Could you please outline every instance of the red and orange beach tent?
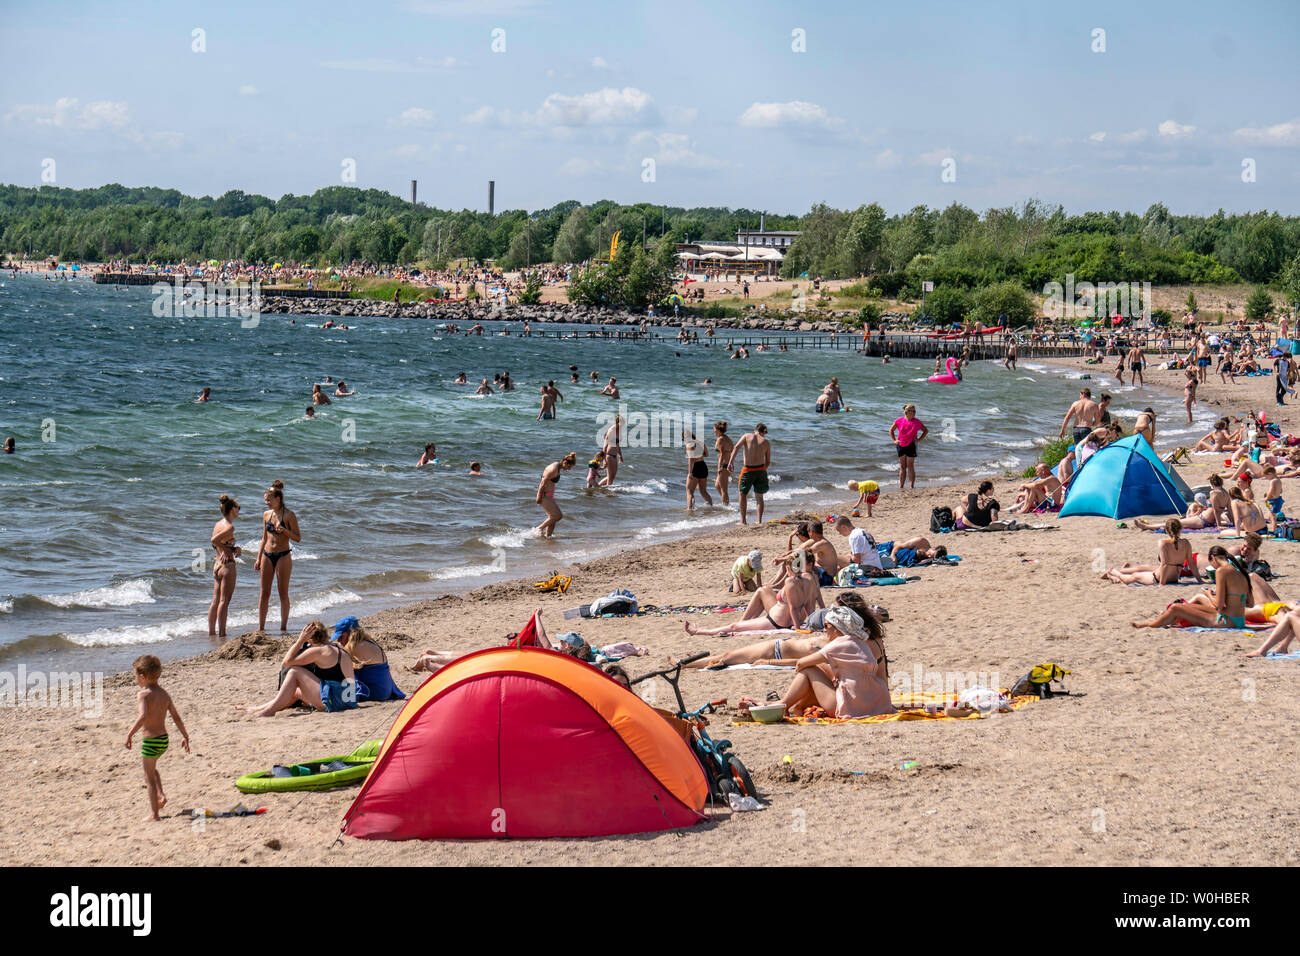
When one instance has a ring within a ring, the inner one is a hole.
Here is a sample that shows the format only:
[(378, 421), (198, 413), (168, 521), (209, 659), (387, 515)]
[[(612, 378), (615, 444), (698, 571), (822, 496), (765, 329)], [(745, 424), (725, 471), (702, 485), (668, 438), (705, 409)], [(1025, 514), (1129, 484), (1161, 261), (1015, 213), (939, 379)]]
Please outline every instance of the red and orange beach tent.
[(592, 666), (549, 649), (503, 647), (476, 652), (456, 660), (430, 677), (407, 701), (390, 730), (369, 776), (343, 820), (344, 835), (375, 839), (529, 838), (598, 836), (666, 830), (699, 823), (708, 791), (707, 779), (691, 749), (673, 727), (640, 698)]

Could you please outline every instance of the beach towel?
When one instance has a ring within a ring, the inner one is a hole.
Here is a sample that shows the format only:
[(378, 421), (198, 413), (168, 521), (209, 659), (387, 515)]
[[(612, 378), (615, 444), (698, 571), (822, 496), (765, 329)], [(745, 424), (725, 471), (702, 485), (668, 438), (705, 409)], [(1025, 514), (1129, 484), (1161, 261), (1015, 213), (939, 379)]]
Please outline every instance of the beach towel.
[[(896, 709), (895, 713), (863, 718), (803, 717), (784, 717), (783, 723), (800, 725), (853, 723), (860, 724), (872, 724), (911, 720), (948, 721), (980, 719), (981, 715), (977, 712), (964, 717), (950, 717), (943, 713), (931, 715), (924, 710), (925, 703), (952, 703), (955, 695), (927, 692), (892, 692), (890, 701)], [(1011, 697), (1006, 706), (1012, 712), (1040, 699), (1036, 696)], [(764, 726), (757, 722), (733, 721), (732, 726)]]

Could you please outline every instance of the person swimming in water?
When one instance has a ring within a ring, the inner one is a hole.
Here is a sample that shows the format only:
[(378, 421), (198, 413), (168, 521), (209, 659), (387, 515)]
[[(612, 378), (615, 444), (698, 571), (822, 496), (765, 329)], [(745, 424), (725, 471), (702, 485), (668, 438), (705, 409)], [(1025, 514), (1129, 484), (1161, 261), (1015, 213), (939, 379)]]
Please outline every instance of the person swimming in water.
[(332, 404), (330, 398), (323, 392), (320, 384), (313, 384), (312, 398), (313, 404), (318, 406)]
[(196, 403), (203, 403), (211, 401), (210, 395), (211, 391), (211, 387), (203, 387), (199, 396), (195, 400)]
[(432, 442), (428, 442), (424, 447), (424, 451), (421, 457), (417, 462), (416, 468), (432, 464), (437, 464), (436, 445)]

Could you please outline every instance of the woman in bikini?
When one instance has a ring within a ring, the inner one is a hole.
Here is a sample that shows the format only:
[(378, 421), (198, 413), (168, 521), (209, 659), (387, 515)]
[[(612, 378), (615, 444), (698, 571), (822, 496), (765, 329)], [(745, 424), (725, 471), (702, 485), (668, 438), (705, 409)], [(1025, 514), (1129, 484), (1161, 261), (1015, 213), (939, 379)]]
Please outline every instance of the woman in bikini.
[(290, 542), (301, 542), (300, 528), (295, 514), (284, 507), (283, 482), (276, 479), (263, 495), (268, 510), (263, 513), (263, 533), (254, 569), (260, 573), (259, 621), (258, 629), (264, 631), (273, 582), (277, 585), (281, 604), (281, 632), (286, 632), (290, 611), (289, 584), (293, 564)]
[(622, 415), (615, 415), (614, 421), (606, 431), (604, 438), (603, 450), (606, 454), (606, 477), (599, 482), (599, 487), (607, 487), (613, 484), (619, 467), (623, 463), (622, 446), (621, 442), (623, 423)]
[(1240, 488), (1234, 487), (1229, 493), (1231, 504), (1232, 523), (1237, 535), (1243, 535), (1249, 532), (1262, 532), (1268, 530), (1268, 522), (1256, 502), (1247, 500)]
[(1188, 420), (1188, 424), (1193, 423), (1192, 411), (1192, 407), (1195, 402), (1198, 385), (1197, 374), (1195, 369), (1189, 368), (1186, 371), (1186, 380), (1184, 388), (1184, 406), (1187, 412)]
[(1153, 620), (1146, 622), (1132, 622), (1133, 628), (1165, 627), (1178, 623), (1190, 626), (1244, 628), (1246, 624), (1246, 610), (1253, 602), (1251, 582), (1239, 558), (1232, 556), (1223, 546), (1213, 546), (1208, 553), (1209, 564), (1215, 569), (1215, 586), (1213, 608), (1187, 602), (1175, 602)]
[(1183, 525), (1178, 518), (1171, 518), (1165, 523), (1166, 538), (1160, 541), (1158, 548), (1158, 563), (1154, 565), (1130, 565), (1126, 562), (1123, 566), (1111, 568), (1101, 575), (1102, 579), (1116, 583), (1164, 586), (1168, 584), (1176, 584), (1185, 568), (1194, 574), (1198, 583), (1202, 580), (1189, 542), (1181, 538)]
[(550, 463), (543, 472), (537, 491), (535, 499), (547, 514), (547, 519), (535, 529), (542, 538), (551, 537), (558, 522), (562, 519), (563, 515), (555, 501), (555, 486), (562, 472), (572, 469), (576, 463), (576, 453), (570, 452), (562, 460)]
[(239, 515), (239, 503), (224, 493), (219, 500), (223, 518), (214, 525), (211, 542), (216, 555), (213, 567), (213, 595), (208, 614), (209, 636), (225, 638), (229, 604), (236, 584), (237, 568), (235, 561), (242, 551), (236, 544), (233, 522)]
[[(747, 664), (766, 666), (795, 666), (798, 659), (821, 650), (827, 639), (815, 637), (788, 637), (763, 641), (730, 650), (684, 665), (688, 668), (721, 669), (734, 665)], [(848, 592), (837, 596), (834, 606), (848, 607), (864, 619), (871, 612), (862, 597), (856, 593)], [(669, 664), (676, 664), (676, 658), (669, 657)]]
[(714, 629), (703, 629), (692, 625), (690, 621), (684, 621), (685, 630), (691, 635), (704, 636), (725, 635), (748, 631), (793, 629), (819, 607), (824, 607), (820, 586), (815, 578), (808, 571), (807, 554), (800, 549), (791, 554), (789, 565), (791, 577), (779, 593), (775, 589), (765, 586), (756, 591), (740, 620)]
[[(1209, 529), (1225, 526), (1230, 519), (1231, 509), (1231, 500), (1224, 486), (1223, 479), (1217, 475), (1211, 475), (1209, 479), (1211, 490), (1205, 505), (1200, 504), (1199, 500), (1193, 502), (1185, 516), (1180, 520), (1182, 531)], [(1134, 527), (1144, 531), (1160, 530), (1160, 526), (1139, 518), (1133, 521)]]
[(714, 504), (707, 490), (708, 467), (705, 458), (707, 451), (704, 442), (700, 440), (689, 430), (683, 430), (683, 438), (687, 460), (687, 469), (686, 488), (688, 509), (694, 509), (694, 497), (697, 491), (710, 507)]
[(354, 681), (354, 664), (343, 647), (330, 641), (329, 631), (321, 621), (313, 621), (304, 627), (299, 636), (286, 652), (280, 666), (286, 670), (277, 695), (265, 704), (234, 708), (255, 716), (268, 718), (300, 701), (320, 711), (340, 709), (338, 695), (331, 695), (328, 682), (338, 685)]
[(719, 421), (714, 424), (715, 443), (714, 447), (718, 454), (717, 473), (714, 485), (721, 495), (721, 501), (724, 506), (730, 506), (729, 487), (732, 474), (728, 466), (734, 447), (734, 443), (726, 434), (728, 424), (724, 421)]
[(864, 617), (845, 607), (837, 607), (826, 614), (826, 642), (820, 650), (797, 660), (795, 677), (781, 702), (790, 716), (801, 716), (808, 707), (817, 707), (836, 718), (851, 719), (894, 713), (888, 683), (888, 665), (883, 645), (883, 627), (874, 615), (869, 614)]

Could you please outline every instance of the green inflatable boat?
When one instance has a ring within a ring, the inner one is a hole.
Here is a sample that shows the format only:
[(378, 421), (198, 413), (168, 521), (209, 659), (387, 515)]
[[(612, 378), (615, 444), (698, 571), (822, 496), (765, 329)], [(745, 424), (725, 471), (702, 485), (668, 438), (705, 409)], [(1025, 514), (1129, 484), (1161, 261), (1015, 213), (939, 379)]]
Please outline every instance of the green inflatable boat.
[[(319, 758), (287, 766), (290, 776), (276, 776), (273, 771), (261, 771), (242, 776), (236, 782), (236, 787), (244, 793), (260, 793), (331, 789), (363, 781), (368, 774), (382, 747), (381, 739), (366, 742), (349, 755)], [(323, 771), (322, 768), (337, 762), (348, 764), (345, 768)]]

